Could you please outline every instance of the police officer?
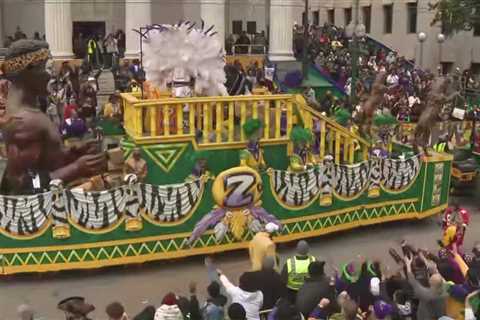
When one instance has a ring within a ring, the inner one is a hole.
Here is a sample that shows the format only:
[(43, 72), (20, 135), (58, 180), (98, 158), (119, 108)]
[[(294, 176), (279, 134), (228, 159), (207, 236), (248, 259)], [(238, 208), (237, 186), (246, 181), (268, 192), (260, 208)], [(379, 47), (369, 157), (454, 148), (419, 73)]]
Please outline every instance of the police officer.
[(303, 285), (308, 274), (308, 268), (311, 262), (316, 261), (315, 257), (309, 254), (309, 244), (304, 240), (302, 240), (297, 243), (296, 251), (296, 255), (288, 259), (283, 267), (281, 275), (283, 280), (287, 285), (288, 291), (288, 296), (291, 303), (295, 303), (296, 295), (299, 290)]

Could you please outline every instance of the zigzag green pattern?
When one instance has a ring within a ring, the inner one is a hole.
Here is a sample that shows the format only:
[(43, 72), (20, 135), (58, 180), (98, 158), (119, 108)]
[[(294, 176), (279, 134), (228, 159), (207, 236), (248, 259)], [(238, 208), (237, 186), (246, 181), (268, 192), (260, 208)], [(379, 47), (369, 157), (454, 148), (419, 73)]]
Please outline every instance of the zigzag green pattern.
[[(178, 238), (165, 240), (149, 241), (141, 243), (121, 245), (116, 245), (98, 248), (49, 251), (42, 252), (10, 253), (3, 254), (2, 265), (7, 266), (38, 265), (111, 260), (126, 257), (131, 257), (163, 253), (188, 249), (187, 238)], [(406, 204), (392, 205), (379, 208), (373, 208), (369, 209), (365, 208), (331, 216), (319, 217), (304, 221), (284, 224), (283, 235), (307, 232), (336, 226), (336, 225), (361, 221), (390, 216), (399, 216), (407, 213), (416, 212), (415, 202)], [(220, 242), (217, 241), (214, 234), (206, 234), (197, 240), (193, 245), (194, 248), (200, 248), (233, 243), (237, 241), (229, 234)], [(243, 241), (249, 241), (253, 236), (252, 232), (247, 232), (244, 237)]]

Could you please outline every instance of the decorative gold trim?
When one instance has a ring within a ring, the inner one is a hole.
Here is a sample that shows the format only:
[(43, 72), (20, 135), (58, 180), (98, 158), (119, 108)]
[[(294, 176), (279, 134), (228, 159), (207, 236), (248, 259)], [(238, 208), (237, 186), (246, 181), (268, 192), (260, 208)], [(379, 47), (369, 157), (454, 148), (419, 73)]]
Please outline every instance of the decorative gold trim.
[[(163, 171), (168, 173), (173, 168), (175, 164), (183, 154), (188, 146), (188, 144), (182, 143), (172, 143), (170, 144), (159, 144), (151, 146), (144, 146), (142, 149), (158, 167), (160, 167)], [(177, 151), (173, 158), (170, 162), (165, 164), (161, 163), (158, 159), (159, 156), (156, 153), (157, 151), (165, 151), (167, 150), (173, 150)], [(168, 149), (168, 147), (176, 147), (176, 149)], [(164, 149), (162, 150), (162, 146)]]
[[(197, 248), (190, 248), (167, 252), (129, 257), (124, 257), (110, 260), (90, 261), (65, 263), (38, 265), (12, 266), (3, 266), (3, 275), (18, 273), (33, 272), (42, 272), (66, 270), (77, 269), (89, 269), (128, 264), (149, 262), (150, 261), (171, 259), (191, 256), (205, 254), (210, 254), (248, 248), (249, 241), (242, 241), (228, 244)], [(407, 212), (401, 215), (369, 219), (370, 220), (352, 222), (300, 233), (276, 236), (274, 238), (275, 242), (280, 243), (328, 234), (335, 232), (351, 229), (356, 227), (416, 218), (421, 219), (441, 212), (447, 205), (442, 206), (430, 209), (423, 213), (413, 212)], [(131, 241), (141, 242), (152, 241), (145, 238), (139, 239), (131, 239)], [(14, 252), (19, 252), (19, 249), (13, 249)], [(61, 250), (67, 250), (65, 245)], [(106, 246), (104, 242), (100, 247)], [(51, 250), (51, 246), (46, 248)], [(46, 250), (37, 250), (41, 252)], [(32, 249), (40, 249), (38, 248), (29, 248)], [(346, 211), (353, 211), (351, 209)]]
[(1, 234), (9, 238), (17, 240), (30, 240), (35, 239), (41, 236), (48, 230), (50, 225), (52, 225), (52, 221), (51, 216), (47, 217), (46, 221), (39, 229), (39, 231), (32, 235), (28, 235), (22, 236), (9, 233), (2, 228), (0, 228), (0, 234)]
[(320, 202), (319, 200), (320, 206), (326, 207), (331, 206), (333, 202), (332, 195), (320, 195)]
[(368, 198), (378, 198), (380, 195), (380, 187), (375, 187), (368, 190)]
[[(44, 251), (67, 250), (98, 248), (109, 246), (134, 244), (144, 242), (183, 238), (188, 238), (191, 234), (191, 232), (186, 232), (184, 233), (177, 233), (139, 238), (105, 241), (101, 242), (51, 246), (20, 248), (0, 248), (0, 254), (10, 253), (14, 252), (17, 253), (40, 252)], [(362, 205), (326, 212), (295, 218), (285, 219), (281, 221), (284, 224), (316, 219), (324, 217), (327, 217), (349, 212), (365, 208), (370, 209), (385, 206), (418, 202), (418, 198), (411, 198), (407, 199), (382, 202), (369, 205)], [(210, 230), (204, 234), (212, 234), (214, 231)]]
[(126, 218), (125, 214), (123, 213), (122, 212), (122, 216), (114, 223), (108, 226), (107, 228), (99, 230), (95, 230), (86, 228), (81, 226), (76, 222), (73, 219), (71, 214), (68, 214), (68, 220), (70, 224), (78, 230), (85, 233), (90, 234), (96, 234), (96, 235), (100, 234), (104, 234), (110, 232), (114, 230), (123, 223)]
[(143, 228), (143, 223), (142, 218), (138, 216), (139, 217), (131, 218), (127, 218), (125, 222), (125, 230), (130, 232), (134, 232), (139, 231)]
[(52, 227), (52, 233), (54, 238), (59, 239), (66, 239), (70, 237), (71, 235), (70, 229), (70, 225), (58, 225)]

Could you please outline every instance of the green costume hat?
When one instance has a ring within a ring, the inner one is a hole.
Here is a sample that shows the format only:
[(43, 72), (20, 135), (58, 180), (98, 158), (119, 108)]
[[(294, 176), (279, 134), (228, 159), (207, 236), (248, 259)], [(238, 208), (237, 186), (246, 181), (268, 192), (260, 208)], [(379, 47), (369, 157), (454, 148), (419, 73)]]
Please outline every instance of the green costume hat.
[(290, 140), (295, 144), (304, 142), (304, 143), (312, 141), (313, 135), (312, 137), (312, 132), (308, 129), (299, 126), (295, 126), (292, 130), (290, 136)]
[(379, 126), (394, 125), (398, 123), (397, 119), (391, 115), (389, 114), (379, 114), (374, 117), (373, 122), (375, 126)]
[(258, 119), (250, 119), (246, 121), (243, 126), (243, 131), (246, 137), (248, 138), (252, 136), (254, 134), (259, 131), (262, 125), (261, 121)]
[(341, 108), (337, 110), (334, 115), (335, 117), (335, 121), (339, 124), (343, 126), (346, 126), (351, 117), (351, 113), (346, 110), (347, 109)]

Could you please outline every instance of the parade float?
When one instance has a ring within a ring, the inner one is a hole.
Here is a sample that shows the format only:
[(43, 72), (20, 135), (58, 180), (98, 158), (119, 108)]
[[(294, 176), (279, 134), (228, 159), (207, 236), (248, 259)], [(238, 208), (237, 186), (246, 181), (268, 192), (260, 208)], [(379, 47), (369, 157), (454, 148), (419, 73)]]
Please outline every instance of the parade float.
[[(211, 29), (186, 23), (174, 26), (151, 26), (141, 30), (144, 66), (147, 81), (142, 92), (122, 93), (125, 136), (121, 143), (125, 164), (124, 183), (108, 188), (112, 157), (106, 159), (87, 145), (64, 151), (58, 144), (54, 134), (46, 135), (50, 127), (43, 117), (32, 111), (17, 111), (13, 118), (20, 122), (8, 127), (7, 151), (28, 139), (27, 156), (34, 160), (21, 162), (18, 154), (6, 152), (9, 158), (3, 184), (16, 186), (15, 173), (22, 162), (36, 192), (29, 195), (10, 194), (0, 196), (0, 274), (8, 274), (94, 268), (192, 256), (246, 248), (250, 239), (269, 222), (281, 227), (274, 237), (275, 242), (286, 242), (374, 224), (411, 219), (422, 219), (441, 212), (447, 207), (452, 156), (435, 152), (391, 158), (386, 157), (377, 143), (373, 145), (353, 131), (309, 107), (301, 95), (292, 94), (229, 96), (230, 85), (223, 86), (234, 75), (222, 73), (224, 65), (221, 48)], [(21, 62), (28, 65), (46, 51), (35, 47)], [(53, 146), (47, 150), (64, 161), (57, 163), (44, 154), (43, 143)], [(72, 186), (75, 179), (86, 175), (95, 177), (79, 185)], [(31, 135), (22, 135), (34, 122), (38, 132)], [(14, 68), (18, 59), (13, 52), (6, 65)], [(89, 191), (96, 182), (107, 188), (99, 191)], [(49, 173), (48, 185), (44, 185), (41, 173)], [(165, 50), (164, 43), (170, 43), (172, 50)]]

